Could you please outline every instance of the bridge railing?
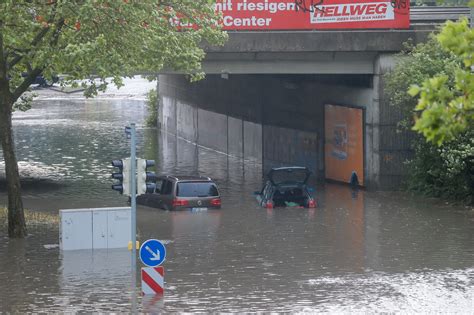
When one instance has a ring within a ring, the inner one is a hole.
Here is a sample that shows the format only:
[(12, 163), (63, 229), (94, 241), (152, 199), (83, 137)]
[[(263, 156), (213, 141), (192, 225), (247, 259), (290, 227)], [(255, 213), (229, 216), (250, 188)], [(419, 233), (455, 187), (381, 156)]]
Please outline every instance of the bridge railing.
[(410, 21), (412, 25), (435, 24), (442, 24), (447, 20), (451, 20), (455, 21), (463, 17), (471, 18), (470, 7), (445, 7), (423, 6), (415, 6), (410, 8)]

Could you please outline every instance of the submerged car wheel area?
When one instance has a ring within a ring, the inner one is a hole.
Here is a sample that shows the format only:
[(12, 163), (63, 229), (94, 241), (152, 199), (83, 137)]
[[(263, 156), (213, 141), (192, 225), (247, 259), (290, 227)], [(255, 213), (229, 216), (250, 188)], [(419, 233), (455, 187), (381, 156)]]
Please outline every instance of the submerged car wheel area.
[(209, 177), (193, 176), (162, 176), (157, 178), (156, 189), (153, 194), (142, 195), (137, 197), (137, 203), (146, 206), (168, 210), (183, 210), (187, 209), (195, 211), (200, 211), (210, 209), (221, 209), (221, 200), (217, 185)]
[(268, 179), (260, 192), (256, 192), (257, 199), (260, 205), (265, 208), (282, 207), (297, 207), (316, 208), (316, 201), (312, 195), (313, 189), (307, 186), (307, 183), (311, 173), (306, 167), (291, 166), (293, 167), (288, 167), (272, 168), (267, 176)]

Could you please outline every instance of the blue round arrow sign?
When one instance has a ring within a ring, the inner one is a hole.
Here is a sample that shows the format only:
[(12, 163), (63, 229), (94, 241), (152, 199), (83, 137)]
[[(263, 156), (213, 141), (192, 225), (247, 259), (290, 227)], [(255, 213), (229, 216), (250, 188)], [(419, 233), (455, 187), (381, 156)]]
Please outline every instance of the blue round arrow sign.
[(142, 262), (146, 265), (150, 267), (154, 267), (162, 264), (166, 257), (166, 251), (165, 247), (159, 240), (153, 239), (149, 239), (142, 244), (140, 248), (139, 255)]

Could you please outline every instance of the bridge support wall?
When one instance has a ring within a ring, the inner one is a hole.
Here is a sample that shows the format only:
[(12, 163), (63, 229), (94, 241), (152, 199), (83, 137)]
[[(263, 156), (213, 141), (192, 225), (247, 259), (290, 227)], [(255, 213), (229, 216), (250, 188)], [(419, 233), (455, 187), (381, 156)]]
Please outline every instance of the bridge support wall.
[(414, 136), (412, 132), (401, 131), (397, 124), (403, 119), (401, 111), (396, 107), (391, 105), (388, 97), (384, 91), (384, 75), (395, 66), (395, 60), (392, 54), (381, 54), (376, 58), (374, 68), (375, 72), (373, 80), (373, 105), (374, 110), (371, 115), (367, 115), (367, 140), (370, 150), (366, 150), (367, 154), (366, 158), (368, 167), (374, 170), (368, 172), (374, 174), (373, 180), (379, 189), (399, 189), (401, 186), (406, 175), (405, 162), (414, 156), (411, 146)]
[(261, 115), (247, 101), (253, 97), (249, 92), (252, 88), (244, 78), (232, 84), (216, 76), (209, 76), (206, 80), (196, 83), (190, 83), (181, 75), (160, 75), (159, 82), (160, 103), (159, 110), (159, 123), (162, 129), (190, 141), (217, 151), (254, 162), (261, 163), (262, 159), (262, 132)]

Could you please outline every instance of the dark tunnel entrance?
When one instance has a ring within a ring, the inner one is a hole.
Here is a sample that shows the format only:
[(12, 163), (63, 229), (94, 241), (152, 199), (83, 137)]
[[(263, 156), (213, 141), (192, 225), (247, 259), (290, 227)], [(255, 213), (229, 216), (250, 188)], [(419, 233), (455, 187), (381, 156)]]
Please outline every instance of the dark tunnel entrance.
[(191, 83), (182, 75), (159, 75), (160, 110), (159, 117), (161, 128), (186, 139), (227, 154), (262, 164), (264, 173), (272, 167), (291, 165), (307, 166), (315, 175), (318, 180), (330, 179), (349, 183), (353, 172), (357, 173), (359, 183), (363, 185), (368, 172), (366, 168), (368, 162), (367, 149), (367, 116), (372, 113), (373, 91), (373, 75), (347, 74), (342, 75), (274, 74), (225, 74), (221, 75), (207, 75), (203, 81)]

